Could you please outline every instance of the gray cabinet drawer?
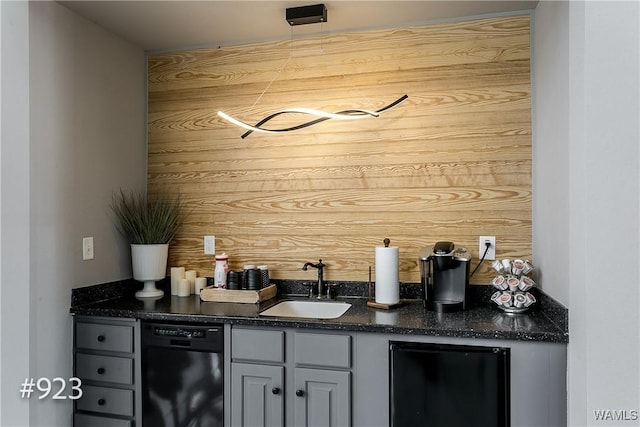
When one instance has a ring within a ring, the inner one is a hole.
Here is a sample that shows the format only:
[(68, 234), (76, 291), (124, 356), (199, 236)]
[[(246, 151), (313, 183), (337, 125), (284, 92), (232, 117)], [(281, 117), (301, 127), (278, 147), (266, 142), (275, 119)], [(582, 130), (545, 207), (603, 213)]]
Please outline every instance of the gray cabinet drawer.
[(77, 400), (76, 407), (79, 410), (126, 416), (133, 416), (134, 411), (133, 390), (109, 388), (105, 387), (87, 386), (82, 385), (83, 394), (81, 398)]
[(109, 382), (129, 385), (133, 385), (133, 359), (129, 358), (116, 357), (77, 353), (76, 356), (76, 375), (83, 380), (89, 380)]
[(129, 420), (120, 419), (97, 416), (85, 414), (75, 414), (74, 419), (74, 426), (77, 427), (133, 427), (133, 421)]
[(133, 326), (117, 325), (78, 322), (76, 325), (76, 347), (79, 348), (110, 351), (125, 352), (129, 353), (133, 352)]
[(232, 341), (231, 352), (233, 360), (258, 361), (265, 362), (284, 363), (284, 331), (259, 330), (251, 329), (242, 329), (232, 328)]
[(294, 342), (294, 355), (295, 363), (299, 365), (326, 367), (342, 368), (346, 369), (351, 367), (351, 336), (347, 335), (340, 335), (313, 333), (296, 332)]

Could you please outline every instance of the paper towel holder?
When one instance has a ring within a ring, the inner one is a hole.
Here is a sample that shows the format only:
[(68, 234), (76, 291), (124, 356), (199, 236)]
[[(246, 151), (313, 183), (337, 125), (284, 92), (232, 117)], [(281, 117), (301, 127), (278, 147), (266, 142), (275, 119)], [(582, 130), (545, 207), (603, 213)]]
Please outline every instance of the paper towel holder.
[[(400, 300), (396, 303), (390, 304), (380, 303), (375, 301), (375, 287), (372, 281), (372, 269), (370, 265), (368, 273), (369, 274), (368, 289), (368, 297), (367, 306), (374, 308), (387, 310), (399, 307), (405, 304), (405, 302)], [(386, 237), (383, 241), (384, 247), (388, 248), (390, 244), (390, 239)], [(372, 288), (374, 290), (372, 293)]]

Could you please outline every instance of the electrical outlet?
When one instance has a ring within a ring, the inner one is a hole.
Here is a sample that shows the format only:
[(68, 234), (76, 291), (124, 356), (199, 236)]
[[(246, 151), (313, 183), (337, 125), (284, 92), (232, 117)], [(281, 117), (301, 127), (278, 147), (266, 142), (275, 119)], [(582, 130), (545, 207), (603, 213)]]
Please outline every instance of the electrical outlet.
[(204, 236), (204, 253), (207, 255), (215, 255), (215, 236)]
[(90, 260), (94, 259), (94, 246), (93, 237), (85, 237), (82, 239), (83, 249), (83, 260)]
[(486, 248), (487, 241), (490, 245), (483, 260), (495, 260), (496, 256), (496, 240), (495, 236), (480, 236), (479, 241), (479, 251), (478, 256), (480, 260), (485, 252)]

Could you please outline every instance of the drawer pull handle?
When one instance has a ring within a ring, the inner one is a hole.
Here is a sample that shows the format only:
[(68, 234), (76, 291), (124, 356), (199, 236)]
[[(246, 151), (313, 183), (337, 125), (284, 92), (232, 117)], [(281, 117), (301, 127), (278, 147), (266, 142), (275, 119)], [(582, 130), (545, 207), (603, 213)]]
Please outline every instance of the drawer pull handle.
[(297, 397), (302, 397), (306, 394), (305, 393), (303, 390), (299, 389), (298, 390), (297, 389), (295, 393)]
[(97, 369), (97, 373), (100, 375), (103, 375), (105, 372), (105, 368), (101, 367)]
[(97, 401), (99, 402), (97, 402), (99, 406), (104, 406), (106, 402), (107, 401), (103, 398), (102, 398)]
[(280, 394), (281, 390), (281, 389), (277, 387), (273, 387), (271, 391), (272, 391), (272, 394), (276, 395)]
[(105, 341), (105, 337), (104, 335), (100, 335), (97, 337), (97, 341), (99, 342), (103, 342)]

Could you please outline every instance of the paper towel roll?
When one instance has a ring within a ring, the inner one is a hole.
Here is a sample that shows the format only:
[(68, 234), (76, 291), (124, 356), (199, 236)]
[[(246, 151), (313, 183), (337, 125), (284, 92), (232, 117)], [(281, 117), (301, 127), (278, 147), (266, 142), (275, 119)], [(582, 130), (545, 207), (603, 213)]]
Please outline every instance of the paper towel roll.
[(375, 247), (375, 273), (376, 277), (375, 284), (375, 302), (382, 304), (395, 304), (399, 302), (399, 252), (398, 247)]

